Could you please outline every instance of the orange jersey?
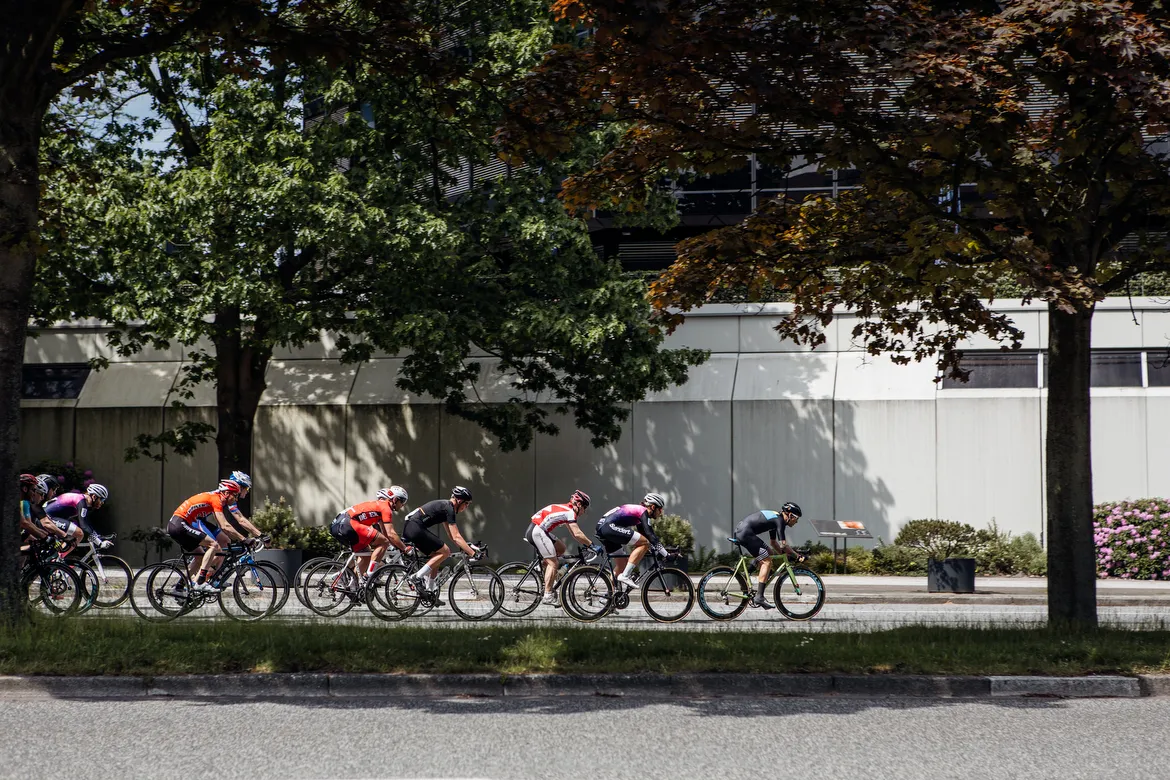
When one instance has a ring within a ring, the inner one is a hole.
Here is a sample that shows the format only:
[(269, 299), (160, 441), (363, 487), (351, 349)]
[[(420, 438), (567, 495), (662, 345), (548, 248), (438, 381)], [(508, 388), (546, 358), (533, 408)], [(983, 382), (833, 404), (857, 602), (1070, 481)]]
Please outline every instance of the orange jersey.
[(186, 500), (174, 511), (174, 515), (178, 517), (185, 522), (191, 523), (207, 517), (216, 512), (225, 513), (223, 496), (217, 492), (205, 492), (196, 495)]
[(364, 525), (368, 526), (378, 522), (382, 522), (388, 524), (392, 523), (393, 517), (389, 502), (377, 500), (359, 503), (345, 510), (344, 514), (348, 515), (350, 519)]

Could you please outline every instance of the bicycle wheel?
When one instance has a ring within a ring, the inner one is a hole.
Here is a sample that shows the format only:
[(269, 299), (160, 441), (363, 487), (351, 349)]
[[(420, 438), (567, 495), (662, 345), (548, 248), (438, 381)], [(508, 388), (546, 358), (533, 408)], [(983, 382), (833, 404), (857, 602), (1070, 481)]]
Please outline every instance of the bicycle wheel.
[(270, 561), (255, 561), (247, 566), (253, 566), (266, 571), (270, 575), (276, 591), (276, 601), (268, 614), (274, 614), (281, 611), (287, 602), (289, 597), (290, 587), (288, 580), (282, 568), (278, 565)]
[(22, 584), (30, 609), (38, 613), (54, 616), (65, 616), (77, 613), (83, 600), (83, 592), (82, 585), (75, 572), (68, 566), (55, 562), (38, 565), (24, 577)]
[(748, 585), (742, 574), (730, 567), (721, 566), (710, 570), (701, 579), (698, 588), (698, 603), (703, 612), (711, 618), (717, 620), (730, 620), (736, 618), (747, 608), (749, 601), (747, 594)]
[(118, 557), (111, 555), (95, 555), (92, 567), (97, 574), (99, 582), (98, 596), (94, 604), (100, 608), (114, 608), (119, 606), (129, 597), (130, 585), (132, 578), (132, 571), (128, 563)]
[(582, 566), (567, 575), (561, 585), (561, 603), (567, 615), (581, 622), (594, 622), (607, 614), (613, 609), (614, 585), (608, 573), (594, 566)]
[(504, 587), (503, 599), (500, 606), (500, 613), (510, 617), (521, 617), (529, 614), (536, 609), (544, 592), (540, 566), (530, 561), (518, 561), (505, 564), (496, 570)]
[(648, 615), (659, 622), (676, 622), (684, 618), (692, 610), (695, 600), (694, 588), (687, 573), (677, 568), (664, 568), (653, 572), (644, 579), (640, 588), (641, 602)]
[(473, 565), (459, 571), (452, 577), (448, 589), (448, 600), (453, 610), (463, 619), (471, 621), (480, 621), (489, 619), (499, 611), (503, 600), (505, 588), (497, 572), (486, 565)]
[(279, 590), (273, 573), (268, 569), (258, 564), (241, 564), (224, 578), (225, 586), (220, 595), (221, 610), (229, 617), (238, 621), (251, 621), (258, 620), (275, 612), (279, 599)]
[(80, 584), (82, 597), (78, 609), (79, 613), (84, 613), (93, 607), (98, 596), (99, 588), (99, 580), (97, 574), (90, 566), (79, 560), (75, 559), (63, 562), (71, 568), (78, 579)]
[(405, 582), (409, 574), (405, 566), (394, 564), (379, 567), (371, 577), (366, 587), (366, 604), (372, 613), (383, 620), (392, 621), (402, 620), (410, 614), (417, 603), (417, 597)]
[(823, 582), (815, 572), (801, 568), (792, 569), (791, 577), (784, 568), (777, 575), (777, 580), (774, 587), (774, 601), (779, 612), (791, 620), (809, 620), (819, 612), (825, 602), (825, 594)]
[(303, 591), (307, 573), (317, 566), (323, 563), (333, 562), (337, 558), (325, 557), (316, 557), (304, 562), (298, 569), (294, 577), (292, 588), (302, 606), (309, 608)]
[(357, 604), (356, 594), (357, 586), (356, 577), (344, 562), (331, 560), (317, 566), (307, 574), (304, 589), (306, 604), (310, 610), (319, 615), (327, 617), (337, 617), (345, 614)]
[(191, 608), (191, 584), (186, 572), (182, 567), (171, 563), (160, 563), (144, 567), (136, 574), (131, 582), (129, 598), (133, 609), (141, 618), (150, 622), (167, 622), (173, 620)]

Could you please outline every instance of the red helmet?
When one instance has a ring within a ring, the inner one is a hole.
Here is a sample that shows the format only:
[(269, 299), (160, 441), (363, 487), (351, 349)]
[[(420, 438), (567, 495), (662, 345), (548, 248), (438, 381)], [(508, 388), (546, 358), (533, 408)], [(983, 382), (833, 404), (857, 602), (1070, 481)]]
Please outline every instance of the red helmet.
[(581, 505), (582, 509), (587, 509), (590, 504), (590, 499), (587, 494), (580, 490), (575, 490), (571, 497), (571, 501), (576, 500)]
[(229, 480), (223, 480), (218, 484), (217, 492), (225, 493), (231, 495), (238, 495), (241, 493), (241, 489), (240, 485), (233, 481)]

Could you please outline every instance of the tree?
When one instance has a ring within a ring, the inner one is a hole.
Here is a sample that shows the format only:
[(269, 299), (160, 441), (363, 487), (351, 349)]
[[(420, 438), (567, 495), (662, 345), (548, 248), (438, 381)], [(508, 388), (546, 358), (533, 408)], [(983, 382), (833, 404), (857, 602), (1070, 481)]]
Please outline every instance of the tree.
[(38, 227), (41, 186), (40, 149), (45, 130), (44, 119), (51, 103), (65, 92), (80, 97), (103, 89), (103, 76), (116, 64), (180, 47), (211, 52), (243, 73), (256, 63), (236, 56), (241, 47), (266, 46), (273, 61), (287, 56), (328, 57), (338, 62), (356, 58), (387, 71), (412, 57), (423, 56), (430, 50), (428, 35), (412, 20), (407, 4), (391, 0), (121, 0), (7, 0), (0, 4), (0, 117), (0, 620), (11, 622), (24, 613), (23, 600), (18, 592), (16, 454), (19, 441), (20, 381), (31, 291), (40, 244)]
[(1108, 292), (1123, 291), (1138, 274), (1170, 270), (1163, 230), (1170, 201), (1167, 125), (1170, 99), (1170, 25), (1160, 2), (1048, 0), (851, 3), (748, 2), (744, 0), (661, 3), (561, 0), (553, 6), (559, 15), (595, 30), (585, 45), (555, 49), (535, 74), (501, 137), (517, 150), (555, 151), (579, 128), (604, 119), (631, 123), (621, 142), (598, 166), (566, 183), (565, 201), (578, 208), (639, 202), (643, 194), (679, 169), (705, 174), (745, 165), (751, 157), (782, 169), (805, 162), (828, 168), (855, 168), (860, 186), (838, 198), (770, 200), (742, 223), (683, 242), (678, 262), (652, 286), (656, 305), (670, 323), (726, 285), (780, 290), (794, 301), (795, 315), (777, 329), (783, 335), (814, 346), (824, 341), (817, 326), (843, 307), (862, 315), (853, 335), (899, 362), (935, 357), (941, 372), (964, 377), (958, 341), (979, 331), (1016, 348), (1022, 334), (988, 305), (1002, 279), (1019, 281), (1025, 298), (1047, 301), (1049, 316), (1046, 475), (1050, 622), (1087, 626), (1096, 624), (1090, 447), (1090, 332), (1095, 302)]
[[(149, 341), (211, 342), (213, 349), (197, 358), (187, 379), (213, 378), (217, 389), (219, 470), (250, 469), (253, 422), (274, 348), (314, 342), (323, 329), (340, 334), (343, 358), (362, 361), (375, 349), (407, 353), (399, 383), (406, 389), (443, 400), (450, 411), (479, 423), (498, 437), (503, 448), (527, 447), (535, 432), (557, 433), (558, 424), (548, 405), (591, 431), (598, 445), (616, 438), (631, 401), (685, 379), (686, 368), (701, 358), (694, 350), (658, 351), (664, 335), (650, 324), (644, 286), (592, 251), (587, 232), (553, 197), (557, 168), (486, 171), (467, 192), (448, 198), (451, 170), (498, 163), (491, 138), (509, 89), (532, 66), (555, 31), (533, 2), (444, 11), (441, 19), (419, 18), (460, 44), (439, 48), (420, 70), (401, 69), (392, 79), (365, 69), (278, 64), (241, 79), (208, 57), (173, 54), (131, 64), (120, 94), (146, 93), (172, 132), (168, 149), (156, 156), (123, 144), (121, 152), (108, 149), (54, 171), (61, 227), (41, 269), (46, 317), (95, 316), (115, 324), (117, 345), (131, 352)], [(514, 391), (508, 404), (486, 405), (467, 394), (479, 366), (467, 360), (478, 348), (497, 358)], [(435, 67), (461, 75), (436, 84)], [(316, 117), (304, 116), (303, 95), (320, 110)], [(136, 132), (123, 129), (113, 137), (133, 141)]]

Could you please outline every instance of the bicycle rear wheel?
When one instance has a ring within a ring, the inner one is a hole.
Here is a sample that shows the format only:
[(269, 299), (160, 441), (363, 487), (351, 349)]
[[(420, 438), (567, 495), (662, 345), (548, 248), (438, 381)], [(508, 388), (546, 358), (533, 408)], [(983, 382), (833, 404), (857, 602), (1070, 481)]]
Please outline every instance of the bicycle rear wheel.
[(298, 569), (294, 577), (292, 588), (302, 606), (308, 608), (308, 604), (304, 592), (304, 587), (307, 575), (312, 569), (321, 564), (335, 561), (337, 558), (325, 557), (316, 557), (304, 562)]
[(747, 593), (748, 585), (742, 574), (730, 567), (721, 566), (710, 570), (701, 579), (698, 588), (698, 603), (703, 612), (711, 618), (717, 620), (730, 620), (736, 618), (747, 608), (749, 600)]
[(280, 596), (280, 591), (273, 572), (260, 564), (241, 564), (229, 575), (225, 578), (225, 585), (220, 597), (221, 610), (229, 617), (238, 621), (255, 621), (267, 616), (276, 611)]
[(452, 577), (448, 590), (448, 597), (451, 607), (461, 618), (471, 621), (480, 621), (489, 619), (499, 611), (504, 595), (504, 585), (496, 571), (485, 565), (474, 565), (461, 570)]
[(779, 612), (791, 620), (809, 620), (819, 612), (825, 602), (825, 592), (823, 583), (817, 574), (807, 569), (797, 568), (792, 570), (791, 577), (784, 568), (778, 574), (774, 589), (774, 600)]
[(675, 568), (664, 568), (653, 572), (645, 578), (640, 588), (641, 602), (648, 615), (659, 622), (676, 622), (686, 617), (693, 607), (695, 599), (694, 588), (687, 573)]
[(93, 607), (98, 596), (99, 588), (99, 580), (95, 571), (88, 565), (77, 559), (63, 562), (72, 569), (78, 580), (81, 587), (81, 599), (78, 610), (81, 615)]
[(356, 593), (357, 587), (356, 575), (342, 561), (328, 561), (317, 566), (307, 574), (304, 589), (306, 605), (316, 614), (327, 617), (338, 617), (350, 611), (357, 603)]
[(130, 585), (132, 578), (132, 571), (128, 563), (118, 557), (111, 555), (95, 555), (92, 567), (98, 576), (99, 583), (98, 594), (94, 604), (100, 608), (114, 608), (120, 606), (129, 597)]
[[(378, 568), (367, 583), (366, 592), (366, 604), (372, 613), (383, 620), (392, 621), (402, 620), (410, 614), (413, 606), (417, 604), (417, 596), (404, 582), (410, 574), (404, 566), (392, 564)], [(410, 595), (403, 596), (401, 590)]]
[(54, 616), (67, 616), (78, 613), (84, 598), (82, 585), (75, 572), (69, 567), (60, 563), (53, 562), (38, 565), (23, 578), (22, 587), (30, 607), (34, 612)]
[(561, 585), (561, 599), (564, 610), (572, 618), (582, 622), (594, 622), (607, 614), (613, 609), (614, 586), (607, 572), (595, 566), (582, 566), (567, 575)]
[(499, 567), (497, 571), (504, 588), (503, 597), (500, 607), (500, 613), (510, 617), (521, 617), (529, 614), (536, 609), (544, 592), (540, 566), (530, 561), (515, 561)]
[(131, 582), (129, 598), (133, 609), (141, 618), (150, 622), (169, 622), (190, 609), (191, 585), (186, 572), (182, 567), (169, 563), (160, 563), (144, 567), (136, 574)]

